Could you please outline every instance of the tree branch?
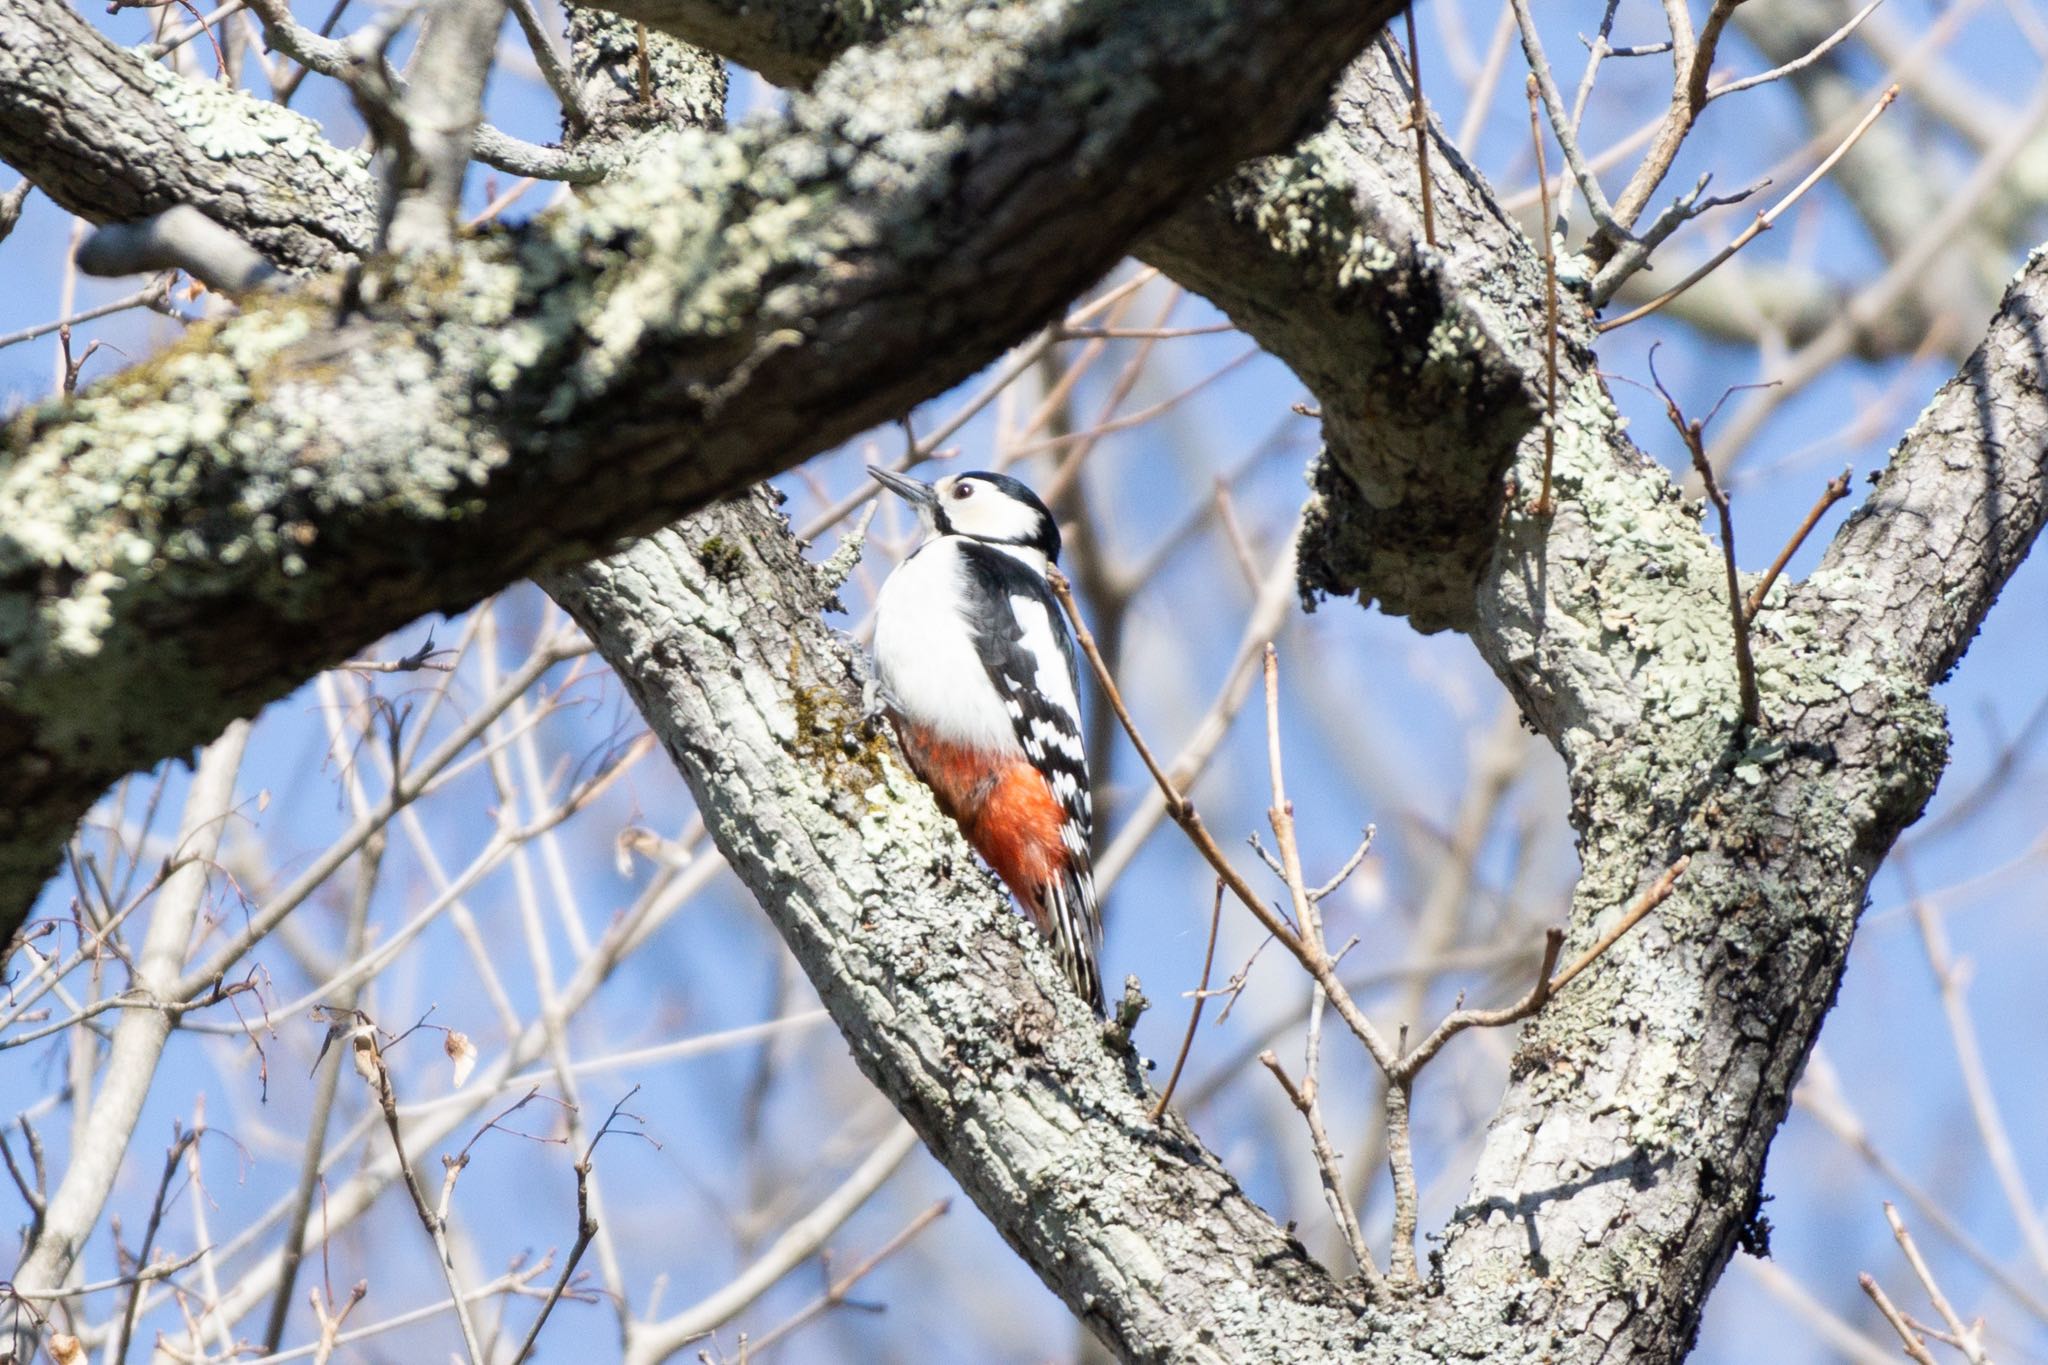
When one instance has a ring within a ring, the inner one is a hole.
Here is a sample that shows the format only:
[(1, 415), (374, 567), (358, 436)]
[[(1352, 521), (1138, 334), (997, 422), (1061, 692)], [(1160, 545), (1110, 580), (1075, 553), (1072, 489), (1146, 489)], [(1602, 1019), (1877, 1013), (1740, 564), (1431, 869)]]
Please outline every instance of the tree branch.
[[(341, 314), (329, 295), (268, 299), (77, 401), (27, 414), (7, 431), (0, 487), (0, 592), (8, 661), (0, 712), (0, 900), (19, 908), (52, 864), (57, 840), (113, 776), (182, 749), (422, 611), (456, 608), (539, 565), (570, 562), (782, 468), (944, 388), (1026, 333), (1114, 260), (1141, 225), (1245, 155), (1279, 144), (1342, 64), (1396, 6), (1244, 0), (1217, 14), (1172, 8), (1125, 10), (1107, 27), (1090, 5), (1068, 1), (976, 11), (975, 21), (908, 27), (880, 51), (852, 53), (784, 118), (723, 134), (684, 135), (562, 214), (464, 246), (417, 278), (393, 262), (370, 311)], [(131, 687), (134, 660), (146, 657), (156, 686)], [(1119, 97), (1097, 101), (1109, 70)]]
[(1154, 1125), (1133, 1054), (1113, 1048), (1079, 1000), (1060, 986), (1052, 958), (973, 862), (957, 831), (860, 718), (860, 665), (818, 619), (827, 591), (760, 495), (721, 505), (548, 587), (594, 636), (690, 783), (722, 851), (771, 916), (848, 1040), (856, 1060), (1048, 1285), (1125, 1359), (1166, 1359), (1197, 1333), (1224, 1359), (1270, 1361), (1350, 1356), (1359, 1329), (1337, 1286), (1252, 1203), (1171, 1112)]
[(309, 118), (208, 81), (186, 79), (115, 45), (63, 0), (23, 0), (0, 9), (0, 85), (9, 95), (0, 108), (0, 155), (65, 209), (96, 223), (127, 223), (188, 206), (249, 242), (261, 256), (291, 274), (327, 270), (368, 249), (374, 229), (375, 186), (362, 156), (333, 148)]
[(1898, 446), (1869, 497), (1836, 534), (1814, 575), (1792, 595), (1815, 610), (1844, 612), (1859, 642), (1874, 653), (1897, 660), (1928, 683), (1944, 677), (1956, 665), (2007, 580), (2030, 551), (2048, 515), (2048, 396), (2040, 377), (2048, 371), (2048, 251), (2037, 250), (2011, 283), (1982, 341), (1955, 377), (1943, 386)]

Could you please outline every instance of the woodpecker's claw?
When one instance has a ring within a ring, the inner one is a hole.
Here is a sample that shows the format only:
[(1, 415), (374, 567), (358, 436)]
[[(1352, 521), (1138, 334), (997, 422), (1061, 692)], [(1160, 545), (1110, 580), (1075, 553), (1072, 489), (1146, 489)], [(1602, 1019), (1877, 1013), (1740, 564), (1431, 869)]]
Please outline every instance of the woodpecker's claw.
[(864, 682), (861, 697), (861, 727), (865, 737), (872, 738), (881, 732), (882, 723), (886, 714), (886, 708), (881, 697), (879, 681), (871, 677)]

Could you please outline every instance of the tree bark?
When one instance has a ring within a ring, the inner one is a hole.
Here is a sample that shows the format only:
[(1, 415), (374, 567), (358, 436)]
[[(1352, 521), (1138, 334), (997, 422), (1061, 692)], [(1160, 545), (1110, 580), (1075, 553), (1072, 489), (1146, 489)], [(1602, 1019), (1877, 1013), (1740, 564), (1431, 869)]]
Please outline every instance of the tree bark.
[[(1067, 110), (1101, 60), (1167, 72), (1167, 32), (1088, 46), (1078, 5), (999, 49), (1056, 58), (1053, 92), (1011, 110), (1022, 69), (933, 24), (829, 70), (784, 129), (713, 141), (547, 225), (473, 245), (344, 323), (306, 297), (272, 302), (89, 398), (18, 423), (0, 489), (1, 770), (12, 890), (29, 890), (82, 803), (124, 767), (173, 751), (391, 625), (650, 526), (900, 409), (982, 360), (1130, 241), (1223, 308), (1308, 382), (1326, 416), (1303, 583), (1465, 632), (1566, 762), (1583, 866), (1569, 932), (1579, 946), (1680, 854), (1693, 860), (1677, 894), (1525, 1029), (1507, 1093), (1426, 1292), (1361, 1308), (1240, 1193), (1190, 1133), (1147, 1127), (1130, 1056), (1102, 1039), (918, 789), (857, 720), (857, 665), (817, 619), (830, 591), (758, 503), (719, 505), (553, 589), (591, 630), (693, 786), (717, 839), (793, 946), (861, 1062), (1045, 1281), (1127, 1359), (1665, 1361), (1683, 1355), (1718, 1272), (1753, 1222), (1765, 1153), (1840, 977), (1871, 873), (1941, 774), (1946, 734), (1926, 688), (1952, 666), (2048, 515), (2048, 406), (2041, 398), (2044, 257), (2020, 272), (1979, 349), (1927, 412), (1808, 582), (1776, 589), (1753, 626), (1763, 723), (1741, 726), (1723, 562), (1668, 476), (1624, 435), (1595, 369), (1589, 316), (1566, 292), (1555, 413), (1548, 414), (1542, 264), (1478, 179), (1439, 140), (1431, 156), (1443, 249), (1421, 244), (1399, 66), (1377, 53), (1353, 66), (1322, 129), (1198, 199), (1184, 193), (1240, 153), (1292, 129), (1288, 110), (1238, 138), (1164, 136), (1146, 120), (1270, 106), (1273, 75), (1344, 45), (1237, 26), (1199, 50), (1238, 57), (1256, 37), (1264, 66), (1131, 108)], [(833, 10), (807, 28), (772, 6), (620, 5), (800, 80), (891, 15)], [(991, 89), (912, 108), (876, 94), (891, 62), (982, 73)], [(186, 706), (175, 727), (146, 718), (132, 693), (147, 659)], [(1549, 417), (1556, 514), (1535, 515)], [(985, 127), (984, 151), (952, 158), (963, 125)]]
[(859, 1066), (909, 1119), (970, 1196), (1062, 1299), (1126, 1359), (1268, 1362), (1351, 1358), (1360, 1327), (1339, 1286), (1257, 1207), (1178, 1119), (1149, 1123), (1150, 1096), (1128, 1045), (1112, 1042), (923, 788), (861, 717), (862, 660), (822, 622), (837, 582), (808, 562), (762, 493), (710, 508), (602, 562), (544, 583), (598, 643), (684, 775), (721, 851), (768, 912), (847, 1038)]
[(721, 134), (682, 134), (564, 212), (460, 246), (451, 256), (384, 263), (358, 288), (248, 298), (242, 313), (78, 398), (25, 414), (6, 429), (0, 497), (0, 906), (8, 939), (72, 823), (114, 776), (185, 749), (422, 611), (455, 609), (539, 566), (575, 562), (900, 413), (987, 362), (1112, 264), (1138, 228), (1248, 154), (1280, 146), (1394, 4), (1248, 0), (1216, 10), (1166, 5), (1105, 15), (1085, 0), (1046, 6), (1001, 5), (901, 31), (878, 48), (851, 53), (782, 119)]

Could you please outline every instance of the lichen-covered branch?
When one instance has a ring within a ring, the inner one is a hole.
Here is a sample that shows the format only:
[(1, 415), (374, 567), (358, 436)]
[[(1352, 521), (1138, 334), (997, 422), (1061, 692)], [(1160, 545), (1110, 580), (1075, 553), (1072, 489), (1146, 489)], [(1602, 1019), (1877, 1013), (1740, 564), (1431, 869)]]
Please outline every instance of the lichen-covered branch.
[(374, 229), (375, 186), (363, 156), (332, 147), (311, 119), (212, 82), (187, 79), (115, 45), (63, 0), (19, 0), (0, 9), (0, 156), (66, 209), (94, 222), (131, 222), (186, 205), (239, 233), (282, 270), (299, 273), (327, 270), (368, 249)]
[(1302, 545), (1303, 590), (1356, 594), (1426, 630), (1471, 626), (1476, 582), (1499, 527), (1505, 472), (1518, 442), (1542, 421), (1541, 331), (1518, 306), (1542, 296), (1542, 266), (1469, 166), (1431, 124), (1434, 209), (1441, 251), (1424, 244), (1405, 80), (1381, 44), (1345, 71), (1326, 124), (1285, 154), (1249, 164), (1214, 193), (1187, 204), (1140, 245), (1140, 254), (1212, 300), (1302, 378), (1321, 406), (1326, 444)]
[(913, 0), (738, 0), (619, 0), (601, 7), (720, 54), (783, 86), (807, 86), (836, 55), (854, 45), (880, 41), (914, 14), (934, 8)]
[(319, 290), (264, 300), (77, 400), (27, 413), (6, 430), (0, 496), (0, 901), (17, 908), (33, 893), (69, 825), (111, 778), (202, 740), (309, 674), (421, 612), (457, 607), (539, 565), (574, 561), (799, 460), (946, 387), (1017, 339), (1113, 262), (1141, 226), (1245, 155), (1277, 146), (1394, 5), (1324, 0), (1130, 8), (1088, 0), (1012, 0), (901, 31), (880, 47), (849, 53), (783, 118), (723, 134), (685, 134), (637, 159), (635, 173), (528, 227), (472, 242), (430, 265), (399, 263), (369, 282), (360, 311)]
[(709, 509), (611, 558), (546, 583), (596, 641), (687, 778), (717, 844), (782, 933), (869, 1076), (907, 1117), (976, 1203), (1073, 1311), (1128, 1360), (1294, 1361), (1404, 1358), (1400, 1340), (1370, 1346), (1374, 1333), (1324, 1271), (1253, 1203), (1177, 1118), (1155, 1127), (1134, 1055), (1111, 1042), (930, 798), (862, 719), (858, 659), (820, 620), (832, 594), (760, 493)]
[(2036, 250), (2012, 281), (1983, 340), (1895, 449), (1869, 499), (1836, 535), (1819, 569), (1800, 591), (1815, 609), (1838, 613), (1868, 649), (1900, 662), (1929, 684), (1945, 676), (1967, 648), (2005, 583), (2032, 549), (2048, 516), (2048, 258), (2048, 250)]

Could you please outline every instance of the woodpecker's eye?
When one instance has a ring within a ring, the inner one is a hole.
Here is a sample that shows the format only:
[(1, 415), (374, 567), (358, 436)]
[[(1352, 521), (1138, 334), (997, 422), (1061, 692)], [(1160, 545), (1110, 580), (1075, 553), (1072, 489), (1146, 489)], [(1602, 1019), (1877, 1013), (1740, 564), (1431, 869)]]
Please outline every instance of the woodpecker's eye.
[(974, 491), (974, 485), (967, 482), (961, 482), (956, 484), (952, 490), (951, 496), (956, 500), (964, 500), (970, 497)]

